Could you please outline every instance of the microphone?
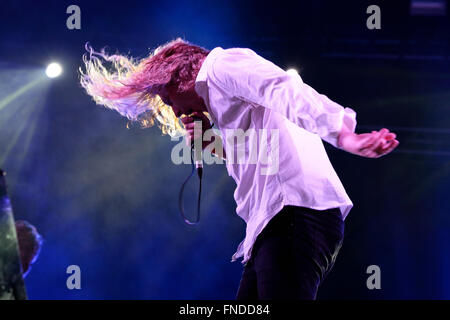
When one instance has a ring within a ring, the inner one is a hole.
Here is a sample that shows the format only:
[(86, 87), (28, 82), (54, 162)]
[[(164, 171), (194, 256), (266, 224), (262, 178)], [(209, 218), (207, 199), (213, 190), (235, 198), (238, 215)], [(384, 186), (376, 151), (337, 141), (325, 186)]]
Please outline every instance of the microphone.
[[(191, 141), (191, 150), (192, 170), (190, 174), (183, 183), (180, 190), (179, 197), (179, 206), (180, 212), (184, 222), (189, 225), (195, 225), (199, 223), (200, 219), (200, 205), (202, 185), (202, 174), (203, 170), (202, 151), (202, 138)], [(199, 179), (199, 187), (197, 203), (197, 219), (194, 221), (189, 220), (185, 215), (183, 203), (183, 194), (185, 186), (188, 181), (194, 173), (195, 168)], [(201, 117), (193, 116), (194, 121), (202, 121)], [(200, 156), (194, 158), (192, 152), (197, 151), (195, 154)], [(199, 150), (195, 147), (198, 146), (198, 140), (200, 140), (200, 146)], [(194, 133), (195, 131), (195, 125), (194, 127)]]
[[(202, 151), (202, 140), (200, 137), (199, 139), (193, 140), (191, 142), (191, 151), (196, 151), (195, 155), (196, 155), (194, 163), (200, 178), (201, 178), (201, 173), (203, 168)], [(197, 116), (193, 116), (194, 122), (199, 121), (201, 122), (200, 129), (201, 133), (202, 131), (202, 126), (203, 122), (201, 118)], [(198, 140), (200, 140), (199, 143), (200, 143), (199, 150), (195, 147), (198, 147), (198, 143), (194, 143)], [(194, 126), (194, 133), (196, 129), (196, 126)]]

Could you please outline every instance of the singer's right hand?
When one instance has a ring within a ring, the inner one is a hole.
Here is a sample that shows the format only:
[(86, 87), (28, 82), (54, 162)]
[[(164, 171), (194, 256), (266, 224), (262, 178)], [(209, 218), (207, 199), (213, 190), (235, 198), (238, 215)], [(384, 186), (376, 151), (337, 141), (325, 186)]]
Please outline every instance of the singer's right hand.
[[(184, 125), (187, 132), (186, 141), (187, 145), (189, 146), (191, 145), (191, 141), (193, 141), (197, 139), (202, 139), (203, 135), (204, 132), (212, 127), (208, 118), (208, 117), (201, 112), (195, 112), (187, 116), (180, 119), (181, 121)], [(194, 136), (195, 134), (194, 130), (195, 122), (201, 120), (202, 124), (202, 136)], [(204, 142), (203, 141), (202, 146), (204, 149), (209, 142)]]

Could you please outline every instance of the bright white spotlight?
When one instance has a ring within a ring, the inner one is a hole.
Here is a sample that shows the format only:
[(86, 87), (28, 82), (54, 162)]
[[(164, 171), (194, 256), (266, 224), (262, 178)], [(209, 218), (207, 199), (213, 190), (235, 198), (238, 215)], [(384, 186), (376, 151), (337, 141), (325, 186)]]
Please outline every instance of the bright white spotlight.
[(46, 72), (46, 75), (50, 78), (55, 78), (59, 76), (62, 72), (62, 67), (57, 63), (53, 62), (48, 65), (45, 72)]
[(298, 75), (298, 71), (296, 69), (292, 68), (291, 68), (286, 71), (286, 72), (291, 75)]

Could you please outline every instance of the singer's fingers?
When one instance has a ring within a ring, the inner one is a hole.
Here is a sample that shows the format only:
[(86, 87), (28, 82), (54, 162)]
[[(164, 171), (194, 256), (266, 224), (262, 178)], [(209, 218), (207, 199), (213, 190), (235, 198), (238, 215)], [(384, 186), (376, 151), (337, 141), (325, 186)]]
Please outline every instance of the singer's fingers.
[(372, 150), (376, 152), (377, 153), (382, 153), (382, 149), (384, 149), (388, 143), (388, 139), (387, 138), (389, 134), (389, 131), (386, 129), (380, 131), (380, 135), (376, 143), (372, 146)]
[(196, 111), (192, 113), (193, 118), (194, 116), (194, 121), (196, 121), (201, 120), (202, 124), (205, 129), (207, 129), (211, 128), (211, 123), (209, 118), (204, 113), (199, 111)]
[(373, 156), (373, 151), (369, 150), (370, 149), (366, 149), (362, 151), (361, 150), (360, 155), (365, 157), (370, 158)]
[(394, 140), (396, 138), (396, 134), (392, 132), (391, 132), (387, 134), (386, 133), (385, 139), (389, 141), (390, 140)]
[(189, 122), (191, 123), (186, 123), (185, 126), (186, 130), (190, 129), (194, 129), (195, 125), (195, 123), (193, 122)]
[(374, 138), (375, 139), (371, 139), (371, 143), (366, 146), (367, 148), (371, 148), (373, 150), (377, 148), (382, 144), (384, 136), (388, 133), (389, 133), (389, 130), (385, 128), (384, 128), (379, 131), (374, 133), (373, 132)]
[(198, 111), (196, 111), (194, 112), (190, 115), (201, 119), (204, 121), (207, 120), (205, 121), (209, 121), (208, 117), (202, 112)]
[(200, 117), (204, 117), (203, 113), (198, 111), (194, 111), (191, 115), (192, 116)]
[(200, 133), (199, 132), (196, 136), (197, 131), (196, 133), (194, 129), (188, 129), (187, 131), (186, 129), (187, 135), (188, 136), (192, 139), (197, 140), (195, 139), (200, 139), (202, 138), (202, 134)]
[(364, 137), (362, 140), (360, 149), (364, 149), (368, 147), (373, 144), (373, 143), (376, 139), (376, 131), (372, 131), (372, 133), (364, 134), (360, 135), (361, 137), (365, 136)]
[(367, 149), (372, 147), (374, 143), (376, 143), (377, 140), (380, 134), (380, 133), (376, 131), (372, 131), (369, 137), (366, 141), (364, 141), (360, 149)]
[(184, 117), (180, 119), (183, 124), (186, 125), (186, 124), (194, 122), (194, 118), (192, 117)]
[(384, 146), (379, 148), (373, 151), (376, 153), (376, 158), (378, 158), (387, 154), (391, 152), (397, 147), (399, 143), (398, 140), (389, 140)]
[(193, 129), (197, 127), (198, 127), (200, 131), (200, 129), (204, 130), (204, 126), (203, 125), (201, 126), (196, 122), (189, 122), (191, 123), (187, 123), (185, 124), (185, 128), (186, 130), (191, 129)]
[(194, 135), (194, 129), (187, 129), (186, 131), (188, 136), (193, 137)]
[(395, 149), (399, 144), (399, 141), (397, 140), (391, 140), (393, 141), (389, 143), (387, 147), (382, 150), (382, 154), (385, 155), (389, 153)]
[(380, 136), (378, 140), (377, 138), (377, 141), (372, 145), (370, 149), (374, 151), (376, 151), (380, 149), (385, 145), (386, 141), (383, 137), (384, 136)]
[(194, 122), (194, 121), (198, 119), (193, 118), (195, 117), (187, 116), (189, 117), (185, 117), (181, 118), (181, 122), (186, 125), (188, 123)]

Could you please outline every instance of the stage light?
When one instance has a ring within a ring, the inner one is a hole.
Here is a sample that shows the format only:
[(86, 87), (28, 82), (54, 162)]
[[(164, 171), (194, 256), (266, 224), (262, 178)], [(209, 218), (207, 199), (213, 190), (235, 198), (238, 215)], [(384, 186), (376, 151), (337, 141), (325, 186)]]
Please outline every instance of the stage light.
[(414, 15), (419, 16), (445, 16), (447, 11), (447, 6), (445, 0), (411, 0), (410, 14), (414, 16)]
[(59, 76), (62, 72), (62, 67), (57, 63), (53, 62), (48, 65), (45, 72), (48, 77), (51, 78), (55, 78)]
[(292, 68), (291, 68), (286, 71), (286, 72), (291, 75), (298, 75), (298, 71), (296, 69)]

